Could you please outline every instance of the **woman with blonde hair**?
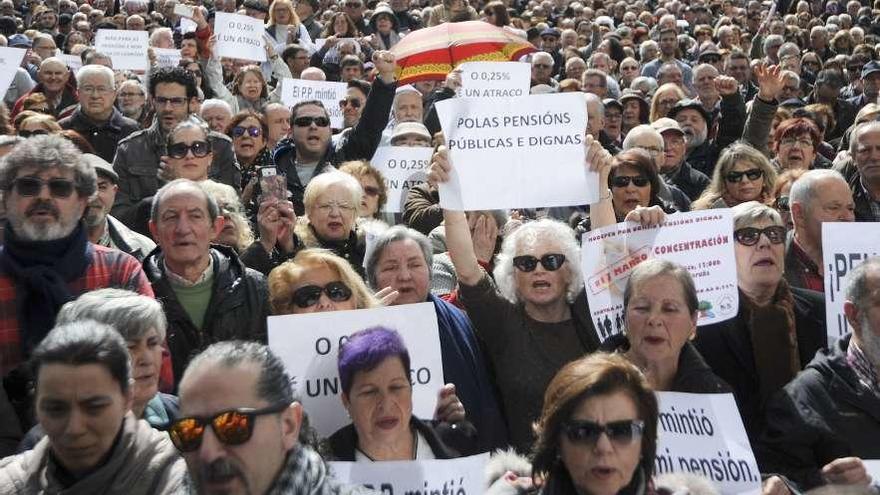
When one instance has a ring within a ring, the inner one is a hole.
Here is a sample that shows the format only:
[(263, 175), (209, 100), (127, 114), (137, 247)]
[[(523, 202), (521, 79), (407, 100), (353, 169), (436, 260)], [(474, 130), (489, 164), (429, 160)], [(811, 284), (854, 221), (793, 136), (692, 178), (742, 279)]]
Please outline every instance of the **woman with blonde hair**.
[(310, 39), (307, 30), (296, 13), (293, 3), (289, 0), (275, 0), (272, 4), (269, 14), (266, 31), (278, 44), (290, 44), (292, 43), (301, 44)]
[(22, 120), (18, 127), (18, 135), (25, 138), (35, 135), (46, 134), (53, 134), (60, 133), (62, 129), (53, 116), (44, 114), (39, 114), (28, 117)]
[(711, 182), (700, 198), (691, 205), (693, 210), (731, 207), (750, 201), (758, 201), (764, 204), (770, 204), (774, 200), (773, 193), (777, 177), (777, 172), (766, 156), (753, 147), (743, 142), (737, 142), (724, 150), (718, 159)]
[(386, 203), (388, 198), (387, 193), (387, 188), (383, 177), (380, 171), (372, 166), (368, 161), (362, 160), (343, 162), (338, 170), (356, 178), (360, 184), (364, 192), (359, 213), (360, 218), (382, 219), (382, 210)]
[(652, 98), (649, 119), (651, 123), (661, 118), (668, 116), (668, 112), (680, 101), (686, 97), (683, 91), (677, 84), (671, 83), (666, 83), (659, 87), (655, 92)]

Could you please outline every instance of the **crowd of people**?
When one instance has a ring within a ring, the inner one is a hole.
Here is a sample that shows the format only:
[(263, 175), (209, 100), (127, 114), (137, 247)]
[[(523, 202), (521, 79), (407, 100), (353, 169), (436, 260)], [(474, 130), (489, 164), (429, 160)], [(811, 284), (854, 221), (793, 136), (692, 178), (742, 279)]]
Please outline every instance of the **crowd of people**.
[[(327, 461), (369, 462), (449, 459), (492, 451), (486, 470), (486, 494), (719, 494), (708, 473), (659, 473), (656, 467), (660, 391), (732, 395), (762, 475), (763, 494), (880, 493), (865, 461), (880, 459), (880, 257), (869, 258), (848, 273), (844, 309), (851, 333), (838, 340), (827, 338), (822, 223), (880, 222), (880, 3), (867, 0), (440, 0), (0, 0), (0, 45), (26, 50), (0, 105), (0, 377), (0, 494), (354, 494), (374, 491), (335, 480)], [(440, 79), (403, 83), (394, 47), (415, 31), (469, 20), (522, 39), (534, 48), (518, 62), (531, 64), (531, 94), (582, 93), (586, 111), (584, 164), (534, 163), (534, 167), (581, 166), (597, 175), (600, 194), (594, 203), (562, 207), (460, 212), (441, 208), (439, 188), (454, 175), (435, 104), (459, 96), (462, 82), (459, 68)], [(681, 212), (723, 208), (732, 211), (739, 310), (730, 320), (698, 327), (698, 290), (687, 268), (654, 258), (634, 267), (625, 286), (621, 333), (593, 325), (581, 268), (584, 233), (623, 221), (655, 227)], [(415, 416), (410, 351), (395, 327), (370, 325), (349, 336), (338, 352), (340, 403), (351, 423), (320, 439), (280, 357), (268, 347), (267, 318), (276, 315), (355, 310), (429, 302), (436, 315), (443, 375), (433, 418)], [(389, 212), (389, 184), (370, 159), (386, 146), (432, 148), (427, 179), (405, 190), (401, 213)], [(263, 21), (265, 63), (220, 56), (214, 24), (216, 13), (235, 13)], [(147, 31), (147, 71), (113, 70), (114, 59), (94, 46), (99, 30)], [(347, 89), (336, 110), (317, 100), (282, 102), (283, 80), (342, 81)], [(158, 49), (179, 49), (180, 61), (163, 66)], [(331, 125), (338, 110), (343, 128)]]

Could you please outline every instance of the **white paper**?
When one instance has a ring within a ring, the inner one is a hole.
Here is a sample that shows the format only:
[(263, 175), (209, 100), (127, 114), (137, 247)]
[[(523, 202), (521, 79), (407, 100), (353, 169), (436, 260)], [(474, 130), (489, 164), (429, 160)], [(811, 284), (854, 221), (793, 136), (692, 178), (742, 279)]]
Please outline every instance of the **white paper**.
[(347, 94), (347, 84), (341, 82), (319, 81), (286, 78), (282, 79), (281, 101), (290, 108), (300, 101), (309, 100), (320, 100), (330, 116), (331, 126), (335, 129), (343, 129), (343, 113), (339, 103)]
[(329, 462), (332, 477), (345, 484), (364, 485), (378, 493), (387, 494), (441, 494), (480, 495), (486, 492), (484, 469), (489, 459), (489, 453), (484, 453), (472, 456), (446, 460), (364, 462)]
[(848, 283), (847, 274), (869, 257), (880, 255), (880, 223), (872, 222), (823, 222), (822, 227), (822, 240), (826, 313), (826, 329), (830, 344), (851, 332), (851, 327), (845, 317), (843, 307), (845, 300), (845, 293)]
[(215, 48), (219, 57), (224, 57), (263, 62), (267, 60), (264, 45), (266, 41), (264, 36), (265, 30), (262, 21), (244, 15), (218, 12), (215, 16), (215, 31), (217, 42)]
[(622, 332), (624, 327), (623, 295), (631, 270), (640, 263), (654, 257), (678, 263), (687, 269), (694, 280), (700, 307), (698, 324), (703, 325), (723, 321), (736, 316), (738, 309), (738, 297), (735, 254), (733, 242), (733, 217), (730, 209), (713, 209), (670, 215), (664, 225), (652, 228), (644, 228), (634, 223), (622, 223), (590, 231), (582, 237), (582, 268), (591, 315), (601, 340)]
[(185, 34), (189, 32), (193, 32), (197, 31), (198, 25), (196, 22), (188, 18), (180, 18), (180, 28), (181, 34)]
[(872, 478), (872, 480), (876, 483), (880, 482), (880, 460), (871, 460), (863, 459), (867, 472)]
[(657, 392), (659, 407), (657, 454), (655, 460), (655, 473), (688, 472), (703, 476), (712, 481), (722, 495), (761, 494), (761, 476), (734, 399), (733, 394), (692, 394), (672, 392)]
[(443, 372), (436, 312), (432, 302), (357, 310), (268, 317), (268, 334), (269, 346), (284, 362), (295, 390), (319, 435), (325, 438), (351, 422), (342, 406), (337, 367), (338, 343), (354, 332), (379, 325), (398, 331), (406, 344), (411, 360), (413, 387), (413, 414), (420, 418), (431, 419), (435, 411), (438, 393), (443, 384)]
[(148, 44), (148, 33), (143, 31), (111, 30), (99, 29), (96, 35), (95, 47), (98, 52), (108, 55), (112, 61), (114, 70), (127, 70), (146, 71), (149, 67), (147, 52)]
[(57, 53), (56, 57), (63, 61), (67, 66), (68, 68), (72, 70), (75, 75), (82, 66), (82, 61), (81, 57), (77, 55), (63, 54)]
[(466, 97), (497, 98), (504, 98), (525, 96), (529, 95), (531, 79), (531, 64), (519, 62), (467, 62), (460, 65), (462, 83), (460, 95)]
[(587, 170), (585, 163), (584, 137), (587, 119), (583, 94), (568, 94), (536, 95), (513, 99), (453, 98), (437, 103), (438, 116), (446, 139), (452, 169), (449, 181), (439, 185), (441, 207), (452, 210), (476, 210), (555, 207), (590, 204), (599, 198), (598, 174)]
[(16, 48), (0, 47), (0, 94), (5, 95), (14, 78), (27, 50), (20, 48)]
[(157, 63), (159, 67), (177, 67), (181, 58), (180, 50), (174, 49), (152, 48), (157, 58)]
[(383, 211), (390, 213), (398, 213), (403, 211), (403, 206), (410, 188), (427, 182), (427, 171), (430, 164), (433, 149), (429, 147), (382, 146), (377, 149), (371, 161), (371, 165), (381, 172), (385, 182), (387, 193), (387, 201)]
[(194, 14), (193, 7), (187, 5), (182, 3), (178, 3), (174, 5), (173, 14), (187, 18), (192, 18)]

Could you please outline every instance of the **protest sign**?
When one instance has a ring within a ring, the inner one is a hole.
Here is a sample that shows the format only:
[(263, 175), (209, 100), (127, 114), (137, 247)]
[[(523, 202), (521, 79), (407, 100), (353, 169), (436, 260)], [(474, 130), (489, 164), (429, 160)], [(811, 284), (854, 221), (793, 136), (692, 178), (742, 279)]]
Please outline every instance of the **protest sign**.
[(264, 36), (265, 30), (263, 23), (258, 19), (252, 18), (244, 15), (219, 12), (215, 13), (216, 49), (218, 57), (225, 57), (262, 62), (267, 60), (264, 45), (266, 41)]
[(863, 461), (865, 465), (867, 472), (872, 478), (874, 480), (880, 480), (880, 460), (869, 460), (865, 459)]
[(656, 392), (659, 404), (657, 451), (655, 462), (655, 473), (659, 475), (672, 472), (697, 474), (705, 477), (713, 482), (722, 495), (761, 494), (761, 476), (734, 399), (733, 394), (695, 394), (672, 392)]
[(460, 65), (462, 83), (460, 95), (464, 97), (495, 98), (504, 98), (525, 96), (529, 95), (531, 78), (531, 64), (519, 62), (467, 62)]
[(175, 67), (178, 65), (181, 58), (180, 50), (176, 49), (170, 49), (152, 48), (157, 58), (157, 63), (159, 67)]
[(656, 257), (678, 263), (687, 269), (693, 278), (699, 302), (699, 325), (714, 323), (734, 317), (738, 310), (738, 296), (735, 259), (732, 231), (734, 225), (730, 209), (714, 209), (669, 215), (665, 224), (647, 229), (635, 223), (622, 223), (591, 231), (582, 237), (582, 267), (591, 316), (596, 323), (597, 332), (602, 341), (615, 334), (622, 332), (624, 324), (623, 293), (632, 269), (645, 260)]
[(363, 462), (328, 462), (332, 477), (344, 484), (362, 485), (385, 495), (422, 495), (437, 494), (462, 495), (483, 495), (486, 491), (484, 470), (489, 458), (488, 452), (472, 456), (445, 460)]
[(174, 5), (173, 12), (176, 15), (188, 18), (192, 18), (194, 14), (194, 10), (192, 6), (187, 5), (179, 3)]
[(269, 346), (284, 362), (295, 390), (318, 433), (324, 438), (351, 422), (341, 404), (341, 391), (337, 368), (338, 347), (354, 332), (379, 325), (399, 331), (411, 356), (413, 414), (422, 418), (433, 418), (437, 395), (444, 381), (437, 320), (433, 303), (422, 303), (378, 308), (293, 315), (272, 316), (268, 317), (268, 334)]
[(337, 82), (319, 81), (285, 78), (282, 80), (281, 101), (290, 108), (300, 101), (309, 100), (320, 100), (330, 116), (331, 126), (336, 129), (343, 129), (343, 113), (339, 102), (345, 98), (347, 93), (347, 83)]
[(115, 30), (99, 29), (96, 34), (95, 43), (95, 50), (112, 58), (113, 70), (127, 70), (146, 71), (149, 66), (147, 53), (148, 45), (148, 33), (144, 31)]
[(398, 213), (403, 211), (403, 204), (410, 188), (426, 182), (427, 178), (427, 171), (430, 164), (433, 149), (429, 147), (382, 146), (377, 149), (371, 161), (371, 165), (381, 173), (385, 182), (387, 194), (387, 200), (384, 208), (384, 212)]
[(180, 28), (181, 34), (185, 34), (189, 32), (193, 32), (197, 31), (198, 25), (195, 21), (187, 18), (180, 18)]
[(586, 105), (582, 94), (567, 93), (563, 94), (535, 95), (512, 99), (452, 98), (437, 103), (438, 116), (446, 139), (452, 169), (449, 181), (439, 185), (441, 207), (453, 210), (472, 210), (555, 207), (590, 204), (599, 198), (598, 174), (589, 172), (585, 164), (584, 138), (586, 122)]
[(822, 241), (826, 311), (826, 329), (830, 345), (836, 340), (851, 332), (851, 328), (845, 317), (843, 308), (848, 280), (847, 274), (869, 257), (880, 255), (880, 223), (822, 222)]
[(82, 60), (80, 56), (60, 53), (56, 53), (56, 57), (63, 61), (68, 68), (72, 70), (75, 75), (82, 66)]
[(0, 94), (5, 95), (14, 78), (27, 50), (19, 48), (0, 47)]

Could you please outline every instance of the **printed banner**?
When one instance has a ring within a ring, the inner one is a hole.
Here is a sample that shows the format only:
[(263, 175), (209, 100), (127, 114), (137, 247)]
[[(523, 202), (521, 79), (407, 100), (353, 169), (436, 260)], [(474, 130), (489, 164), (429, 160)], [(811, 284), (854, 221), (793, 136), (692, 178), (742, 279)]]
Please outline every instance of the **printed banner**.
[(437, 103), (438, 114), (453, 167), (449, 181), (439, 185), (441, 207), (452, 210), (475, 210), (556, 207), (591, 204), (599, 198), (598, 174), (589, 172), (585, 164), (584, 136), (587, 119), (585, 102), (582, 94), (569, 93), (565, 94), (535, 95), (514, 99), (454, 98)]
[(157, 65), (160, 67), (177, 67), (181, 58), (180, 50), (176, 49), (172, 49), (152, 48), (157, 58)]
[(145, 71), (150, 67), (147, 55), (148, 41), (148, 33), (144, 31), (111, 30), (98, 29), (95, 40), (95, 47), (98, 52), (108, 55), (112, 61), (114, 70), (128, 70)]
[(331, 119), (331, 126), (335, 129), (343, 129), (343, 113), (339, 103), (347, 94), (347, 84), (340, 82), (318, 81), (284, 78), (282, 82), (281, 95), (281, 101), (290, 108), (300, 101), (309, 100), (318, 100), (322, 102)]
[(262, 62), (267, 60), (264, 46), (265, 40), (265, 29), (262, 21), (244, 15), (218, 12), (215, 15), (216, 46), (217, 56)]
[(0, 95), (5, 95), (14, 78), (27, 50), (20, 48), (16, 48), (0, 47)]
[(472, 456), (446, 460), (363, 462), (328, 462), (334, 479), (346, 484), (363, 485), (383, 495), (423, 495), (433, 494), (464, 495), (481, 495), (486, 492), (485, 479), (485, 467), (489, 457), (487, 453)]
[(851, 332), (851, 328), (845, 317), (843, 308), (848, 280), (847, 274), (867, 258), (880, 255), (880, 223), (868, 222), (853, 223), (849, 222), (823, 222), (822, 227), (822, 243), (825, 286), (826, 328), (830, 346), (833, 342)]
[(384, 212), (398, 213), (403, 211), (403, 206), (410, 188), (427, 182), (427, 173), (433, 151), (431, 147), (417, 147), (383, 146), (377, 149), (371, 161), (371, 165), (381, 172), (385, 182), (387, 193), (387, 200), (384, 208)]
[(272, 316), (268, 317), (268, 334), (269, 346), (284, 362), (295, 390), (319, 435), (325, 438), (351, 422), (342, 406), (340, 386), (337, 367), (338, 347), (354, 332), (380, 325), (398, 331), (406, 344), (411, 360), (413, 414), (420, 418), (433, 419), (438, 394), (444, 379), (436, 314), (433, 303), (424, 303), (356, 310), (292, 315)]
[(671, 392), (656, 392), (659, 404), (657, 453), (655, 461), (655, 474), (660, 474), (672, 472), (693, 473), (707, 478), (713, 482), (722, 495), (761, 494), (761, 476), (734, 399), (733, 394), (694, 394)]
[(464, 97), (487, 98), (505, 98), (525, 96), (529, 95), (531, 80), (531, 64), (521, 62), (467, 62), (460, 65), (462, 85), (460, 95)]
[(631, 270), (640, 263), (652, 257), (657, 257), (680, 264), (689, 271), (694, 280), (699, 301), (699, 326), (734, 318), (738, 310), (738, 297), (735, 256), (733, 242), (733, 219), (730, 209), (713, 209), (670, 215), (665, 223), (657, 227), (644, 228), (634, 223), (622, 223), (591, 231), (582, 237), (582, 266), (587, 295), (592, 317), (601, 341), (623, 331), (624, 325), (623, 295)]

